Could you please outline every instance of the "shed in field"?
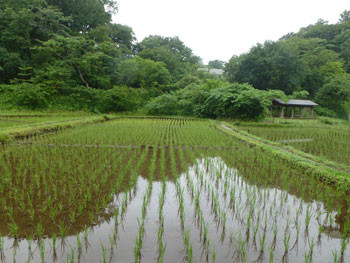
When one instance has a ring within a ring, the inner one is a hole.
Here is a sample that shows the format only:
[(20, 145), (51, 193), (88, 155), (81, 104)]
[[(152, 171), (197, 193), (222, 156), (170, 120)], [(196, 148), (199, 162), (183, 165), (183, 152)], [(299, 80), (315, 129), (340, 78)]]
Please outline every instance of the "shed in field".
[[(319, 105), (310, 100), (301, 100), (291, 99), (286, 102), (283, 101), (279, 99), (275, 98), (272, 102), (271, 115), (273, 114), (273, 108), (278, 108), (280, 112), (280, 117), (283, 118), (285, 117), (285, 112), (289, 109), (291, 109), (291, 118), (300, 117), (298, 118), (303, 118), (304, 113), (304, 109), (310, 109), (311, 113), (311, 118), (315, 117), (314, 116), (314, 107)], [(298, 111), (299, 109), (299, 113), (297, 116), (295, 113), (297, 108)]]

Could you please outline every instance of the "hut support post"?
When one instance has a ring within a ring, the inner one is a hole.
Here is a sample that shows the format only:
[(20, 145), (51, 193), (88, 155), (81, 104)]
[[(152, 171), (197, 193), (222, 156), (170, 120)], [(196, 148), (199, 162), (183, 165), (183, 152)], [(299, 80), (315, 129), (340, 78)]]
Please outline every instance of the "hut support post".
[(292, 107), (291, 118), (294, 118), (294, 107)]
[(284, 107), (281, 107), (281, 113), (280, 117), (283, 118), (284, 118)]

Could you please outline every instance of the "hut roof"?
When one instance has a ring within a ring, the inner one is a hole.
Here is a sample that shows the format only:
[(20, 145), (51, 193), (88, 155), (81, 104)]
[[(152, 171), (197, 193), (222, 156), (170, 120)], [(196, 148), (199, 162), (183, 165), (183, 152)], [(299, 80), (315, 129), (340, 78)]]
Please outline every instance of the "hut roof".
[(279, 99), (275, 98), (273, 101), (280, 105), (285, 106), (299, 106), (310, 107), (317, 106), (319, 105), (310, 100), (301, 100), (291, 99), (286, 102), (283, 101)]
[(275, 103), (282, 105), (286, 105), (286, 103), (280, 99), (275, 98), (274, 97), (273, 102), (277, 102)]
[(317, 106), (319, 105), (310, 100), (300, 100), (290, 99), (292, 100), (288, 100), (287, 104), (291, 106)]

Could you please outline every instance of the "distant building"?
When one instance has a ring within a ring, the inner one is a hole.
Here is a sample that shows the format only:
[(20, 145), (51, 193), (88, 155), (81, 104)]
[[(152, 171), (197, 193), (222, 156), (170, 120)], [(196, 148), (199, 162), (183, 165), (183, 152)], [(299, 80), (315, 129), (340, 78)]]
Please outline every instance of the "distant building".
[(212, 68), (213, 69), (207, 68), (198, 68), (198, 71), (205, 71), (211, 74), (219, 76), (223, 75), (224, 71), (225, 70), (220, 69), (216, 69)]
[(275, 98), (272, 102), (271, 112), (271, 116), (273, 116), (273, 109), (277, 107), (280, 111), (279, 117), (283, 118), (286, 116), (285, 112), (289, 109), (291, 109), (291, 113), (290, 117), (293, 118), (297, 117), (302, 118), (303, 118), (305, 109), (309, 109), (310, 111), (311, 118), (315, 117), (314, 116), (314, 107), (319, 105), (310, 100), (303, 100), (291, 99), (286, 102), (283, 101), (279, 99)]

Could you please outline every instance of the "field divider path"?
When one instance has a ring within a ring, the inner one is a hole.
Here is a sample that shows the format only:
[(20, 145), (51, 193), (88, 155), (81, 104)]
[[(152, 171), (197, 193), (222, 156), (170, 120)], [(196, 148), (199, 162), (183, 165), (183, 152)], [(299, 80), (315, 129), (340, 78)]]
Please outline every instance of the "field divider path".
[(153, 149), (170, 149), (170, 148), (186, 150), (187, 149), (191, 150), (196, 149), (202, 149), (209, 150), (207, 149), (220, 150), (232, 150), (232, 147), (216, 146), (178, 146), (164, 145), (162, 146), (158, 145), (159, 146), (151, 145), (109, 145), (87, 144), (68, 144), (46, 143), (37, 143), (30, 141), (26, 141), (28, 142), (22, 142), (8, 143), (7, 145), (13, 146), (30, 145), (36, 146), (53, 147), (78, 147), (85, 148), (83, 147), (90, 148), (104, 148), (137, 149), (146, 149), (144, 148)]
[(230, 127), (229, 124), (220, 122), (221, 123), (214, 123), (215, 128), (224, 133), (252, 146), (257, 147), (272, 154), (277, 157), (282, 159), (290, 164), (303, 170), (306, 174), (318, 177), (322, 181), (335, 186), (338, 189), (346, 192), (350, 192), (350, 171), (348, 167), (330, 162), (325, 163), (317, 157), (295, 150), (283, 148), (280, 144), (261, 139), (255, 136), (244, 134)]

